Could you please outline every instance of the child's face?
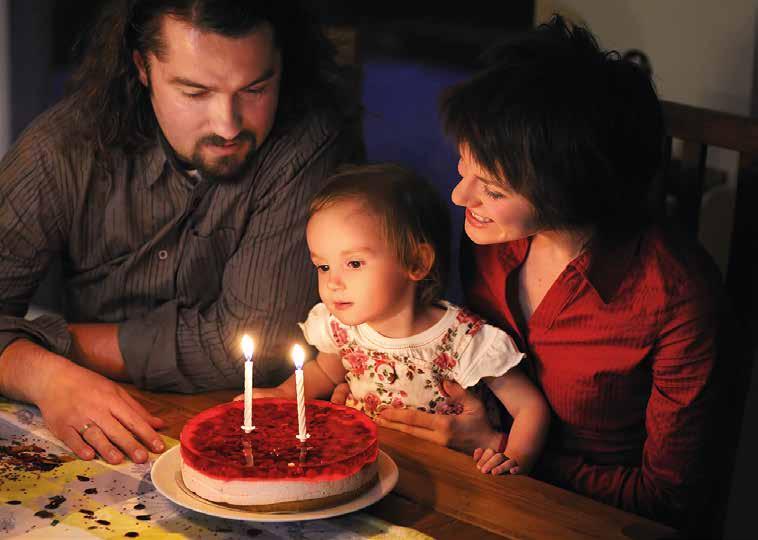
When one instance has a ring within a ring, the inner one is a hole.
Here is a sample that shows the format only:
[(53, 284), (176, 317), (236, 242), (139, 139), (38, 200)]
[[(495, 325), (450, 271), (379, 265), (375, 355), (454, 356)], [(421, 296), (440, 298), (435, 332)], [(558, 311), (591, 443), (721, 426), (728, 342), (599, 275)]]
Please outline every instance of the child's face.
[(461, 148), (458, 169), (461, 179), (452, 192), (452, 199), (455, 204), (466, 208), (465, 231), (472, 241), (478, 244), (495, 244), (524, 238), (540, 231), (535, 216), (535, 210), (529, 201), (519, 194), (505, 189), (473, 160), (465, 148)]
[(309, 221), (307, 227), (307, 240), (313, 262), (318, 272), (320, 297), (327, 307), (343, 324), (354, 325), (369, 323), (377, 330), (391, 321), (399, 312), (412, 307), (416, 285), (382, 235), (380, 220), (359, 201), (342, 201), (317, 212)]

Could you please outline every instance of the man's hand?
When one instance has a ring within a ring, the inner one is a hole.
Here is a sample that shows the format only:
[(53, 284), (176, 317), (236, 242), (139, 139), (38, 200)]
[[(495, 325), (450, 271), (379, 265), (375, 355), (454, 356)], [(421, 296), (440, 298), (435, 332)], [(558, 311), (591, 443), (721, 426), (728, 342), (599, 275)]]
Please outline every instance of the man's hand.
[(121, 387), (112, 381), (94, 372), (71, 363), (67, 362), (58, 366), (58, 371), (42, 383), (44, 389), (36, 401), (49, 430), (62, 441), (79, 457), (86, 460), (92, 459), (97, 451), (109, 463), (116, 464), (122, 461), (125, 453), (136, 463), (143, 463), (148, 459), (147, 448), (154, 452), (164, 451), (163, 441), (154, 430), (163, 426), (165, 422), (149, 413)]
[(476, 448), (497, 448), (501, 435), (491, 428), (483, 404), (476, 398), (455, 382), (444, 380), (442, 389), (448, 395), (450, 403), (456, 403), (462, 405), (462, 413), (458, 415), (431, 414), (413, 409), (385, 408), (376, 419), (378, 425), (407, 433), (443, 446), (447, 446), (472, 455)]

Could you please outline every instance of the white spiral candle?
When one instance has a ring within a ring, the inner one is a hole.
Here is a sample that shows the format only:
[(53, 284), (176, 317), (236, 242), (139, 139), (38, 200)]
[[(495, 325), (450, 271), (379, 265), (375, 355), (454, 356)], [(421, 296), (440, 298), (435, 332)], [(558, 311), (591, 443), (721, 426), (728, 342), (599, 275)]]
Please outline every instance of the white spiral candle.
[(310, 436), (306, 431), (305, 401), (304, 394), (303, 366), (304, 360), (304, 350), (298, 345), (294, 345), (292, 351), (292, 357), (296, 369), (295, 373), (296, 383), (297, 408), (298, 414), (298, 435), (296, 436), (302, 443)]
[(254, 350), (254, 344), (252, 339), (245, 335), (242, 341), (243, 351), (246, 357), (245, 366), (244, 391), (244, 419), (242, 427), (245, 433), (249, 433), (256, 428), (252, 424), (252, 410), (253, 388), (253, 365), (252, 358)]

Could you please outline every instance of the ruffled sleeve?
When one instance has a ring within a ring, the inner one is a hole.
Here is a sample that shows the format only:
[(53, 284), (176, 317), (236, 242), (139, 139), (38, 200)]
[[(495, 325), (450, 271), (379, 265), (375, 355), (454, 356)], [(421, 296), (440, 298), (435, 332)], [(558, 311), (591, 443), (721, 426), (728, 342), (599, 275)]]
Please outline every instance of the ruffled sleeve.
[(468, 346), (459, 356), (458, 363), (453, 372), (454, 379), (465, 388), (475, 385), (482, 377), (499, 377), (521, 362), (526, 355), (518, 350), (512, 338), (499, 328), (486, 324), (472, 338)]
[(324, 303), (319, 303), (310, 310), (307, 320), (303, 323), (298, 323), (307, 342), (323, 353), (336, 354), (339, 350), (330, 330), (330, 320), (331, 316)]

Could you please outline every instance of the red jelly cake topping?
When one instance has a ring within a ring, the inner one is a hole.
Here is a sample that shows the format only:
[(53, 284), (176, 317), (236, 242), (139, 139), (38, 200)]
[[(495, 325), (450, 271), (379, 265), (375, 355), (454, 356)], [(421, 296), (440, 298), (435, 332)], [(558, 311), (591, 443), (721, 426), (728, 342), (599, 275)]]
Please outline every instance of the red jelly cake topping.
[(190, 466), (208, 476), (226, 480), (278, 480), (289, 479), (296, 480), (311, 479), (315, 481), (334, 480), (349, 476), (357, 472), (367, 463), (375, 461), (377, 454), (377, 432), (375, 423), (364, 414), (351, 408), (313, 399), (306, 402), (306, 424), (310, 437), (303, 445), (296, 437), (298, 430), (297, 404), (294, 400), (263, 398), (253, 400), (252, 415), (255, 430), (247, 435), (240, 427), (243, 423), (243, 401), (238, 401), (222, 404), (202, 412), (187, 422), (180, 435), (182, 459)]

